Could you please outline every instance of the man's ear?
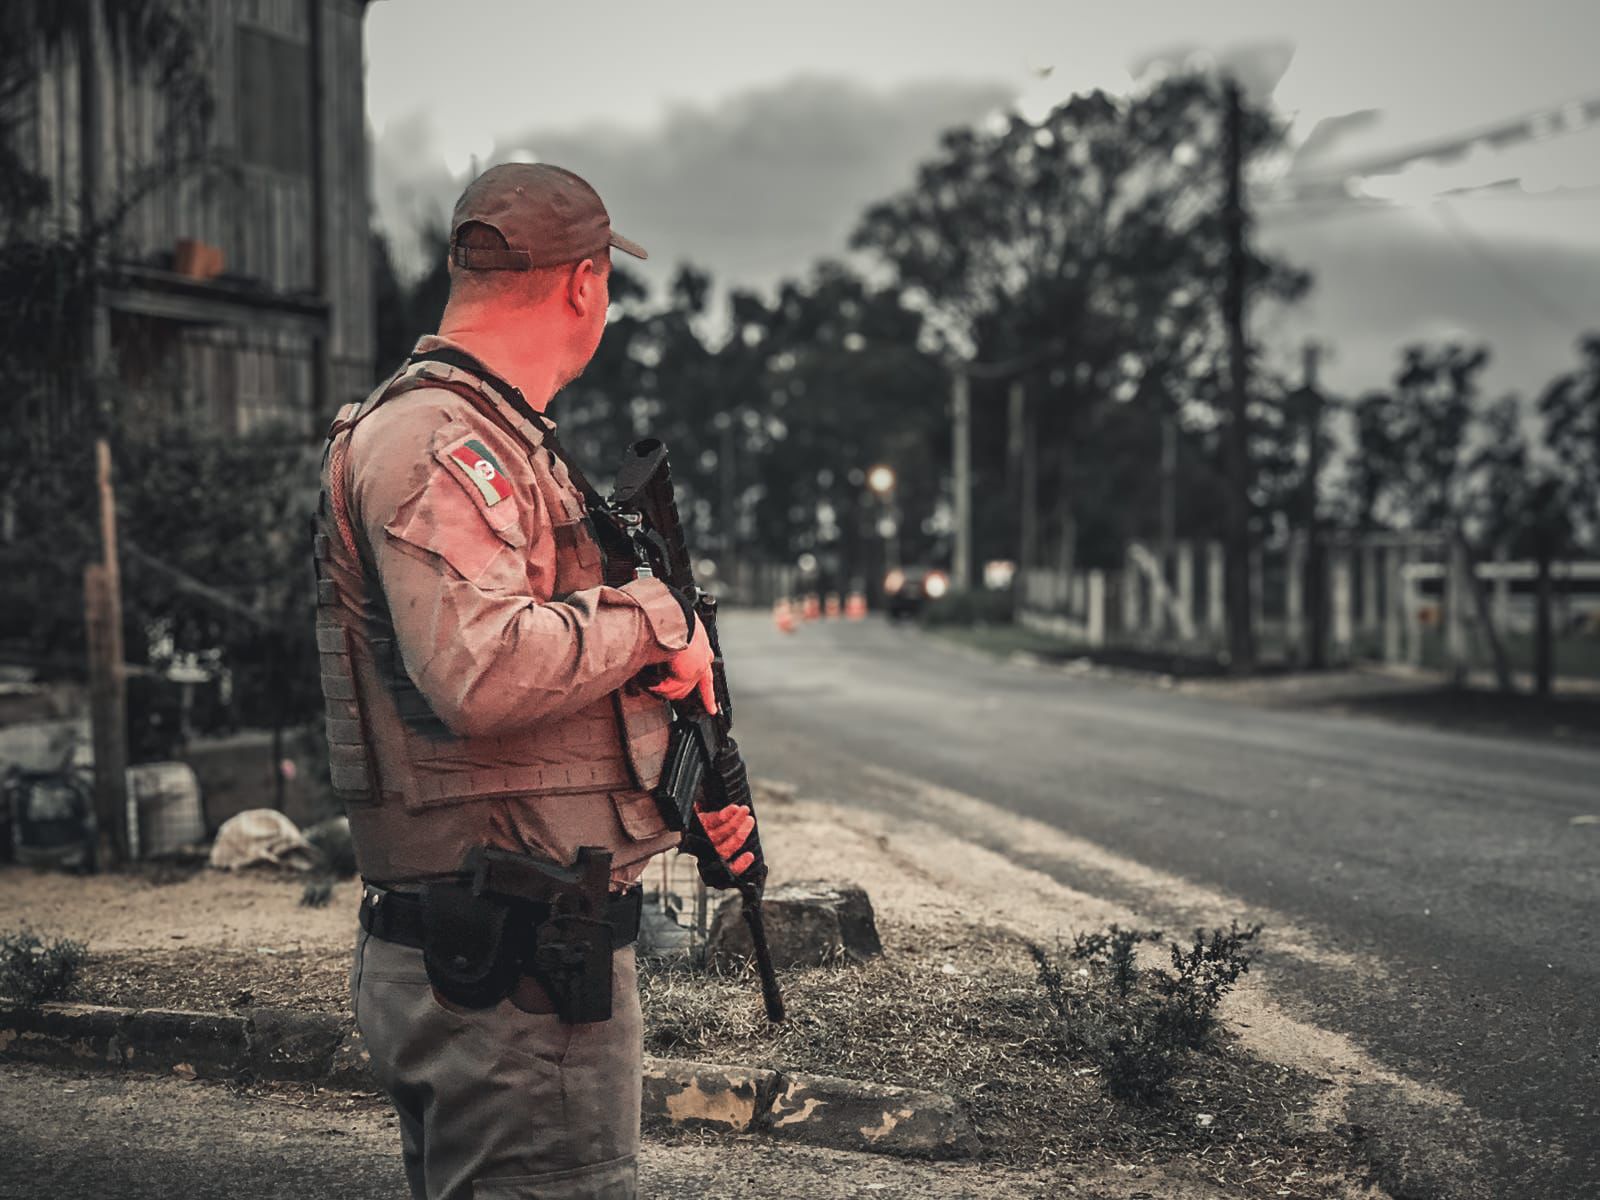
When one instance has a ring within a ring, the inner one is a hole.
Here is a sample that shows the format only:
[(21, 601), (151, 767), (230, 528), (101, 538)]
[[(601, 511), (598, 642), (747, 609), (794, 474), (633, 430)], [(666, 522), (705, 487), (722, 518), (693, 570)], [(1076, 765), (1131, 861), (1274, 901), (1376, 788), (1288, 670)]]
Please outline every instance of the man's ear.
[(567, 281), (567, 301), (578, 317), (586, 316), (590, 308), (598, 300), (595, 264), (593, 259), (584, 259), (574, 267)]

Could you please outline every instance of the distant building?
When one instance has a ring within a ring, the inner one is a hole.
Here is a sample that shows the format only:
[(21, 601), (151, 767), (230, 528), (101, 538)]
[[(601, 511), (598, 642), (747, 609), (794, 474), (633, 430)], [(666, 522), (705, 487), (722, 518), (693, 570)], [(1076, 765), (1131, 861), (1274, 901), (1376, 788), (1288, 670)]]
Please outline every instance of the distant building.
[[(276, 425), (309, 435), (320, 431), (338, 405), (369, 390), (373, 374), (373, 321), (369, 259), (369, 174), (363, 83), (363, 0), (207, 0), (189, 7), (199, 17), (214, 110), (210, 127), (211, 169), (185, 172), (162, 182), (130, 208), (108, 252), (95, 354), (116, 421), (146, 426), (182, 421), (233, 435)], [(100, 4), (86, 4), (85, 29), (58, 52), (44, 55), (33, 105), (37, 136), (22, 149), (53, 189), (40, 232), (71, 233), (89, 210), (103, 213), (159, 161), (164, 97), (148, 65), (137, 62), (99, 22)]]

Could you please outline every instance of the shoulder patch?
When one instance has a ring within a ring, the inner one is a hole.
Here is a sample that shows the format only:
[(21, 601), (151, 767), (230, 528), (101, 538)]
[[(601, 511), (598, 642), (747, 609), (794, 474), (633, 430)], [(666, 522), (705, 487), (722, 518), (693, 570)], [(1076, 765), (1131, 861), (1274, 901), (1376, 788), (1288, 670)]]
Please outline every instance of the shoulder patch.
[(479, 438), (470, 438), (448, 450), (448, 461), (478, 490), (485, 507), (491, 507), (511, 498), (512, 492), (510, 482), (501, 463)]

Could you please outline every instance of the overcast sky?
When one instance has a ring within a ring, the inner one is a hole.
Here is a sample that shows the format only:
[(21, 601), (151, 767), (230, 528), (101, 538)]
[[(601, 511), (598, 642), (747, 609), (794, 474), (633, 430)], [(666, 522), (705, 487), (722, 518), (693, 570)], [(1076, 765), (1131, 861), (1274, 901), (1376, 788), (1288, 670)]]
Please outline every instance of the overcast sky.
[[(556, 4), (541, 0), (382, 0), (368, 8), (368, 83), (379, 221), (404, 245), (419, 221), (440, 218), (473, 166), (517, 155), (565, 164), (588, 176), (606, 199), (617, 227), (650, 247), (654, 282), (684, 259), (711, 269), (720, 283), (765, 286), (842, 247), (863, 206), (905, 185), (941, 130), (1014, 105), (1034, 114), (1086, 88), (1128, 89), (1133, 68), (1150, 54), (1230, 53), (1253, 64), (1302, 143), (1321, 122), (1374, 110), (1321, 149), (1321, 164), (1359, 159), (1600, 94), (1600, 1), (1342, 0), (1338, 3), (1137, 3), (1089, 6), (1048, 0), (852, 0), (777, 6), (718, 0), (681, 3)], [(1425, 166), (1369, 184), (1392, 208), (1329, 215), (1295, 209), (1263, 209), (1263, 238), (1317, 272), (1317, 292), (1296, 314), (1272, 317), (1262, 331), (1287, 348), (1307, 334), (1331, 342), (1330, 383), (1352, 390), (1382, 381), (1399, 343), (1416, 336), (1486, 336), (1497, 351), (1496, 384), (1530, 389), (1568, 361), (1578, 329), (1600, 326), (1600, 133), (1593, 128), (1445, 167)]]

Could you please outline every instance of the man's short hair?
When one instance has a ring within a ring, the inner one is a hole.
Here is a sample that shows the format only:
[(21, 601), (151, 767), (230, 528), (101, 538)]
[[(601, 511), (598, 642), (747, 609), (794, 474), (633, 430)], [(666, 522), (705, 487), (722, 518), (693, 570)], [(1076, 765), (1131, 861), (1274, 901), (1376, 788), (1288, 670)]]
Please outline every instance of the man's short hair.
[[(448, 265), (452, 296), (465, 295), (500, 298), (510, 302), (535, 303), (543, 301), (569, 276), (578, 261), (519, 271), (465, 268), (458, 265), (451, 256)], [(507, 250), (509, 245), (499, 230), (484, 222), (470, 221), (461, 225), (456, 232), (453, 244), (476, 248)], [(606, 275), (610, 268), (609, 246), (590, 256), (599, 275)]]

